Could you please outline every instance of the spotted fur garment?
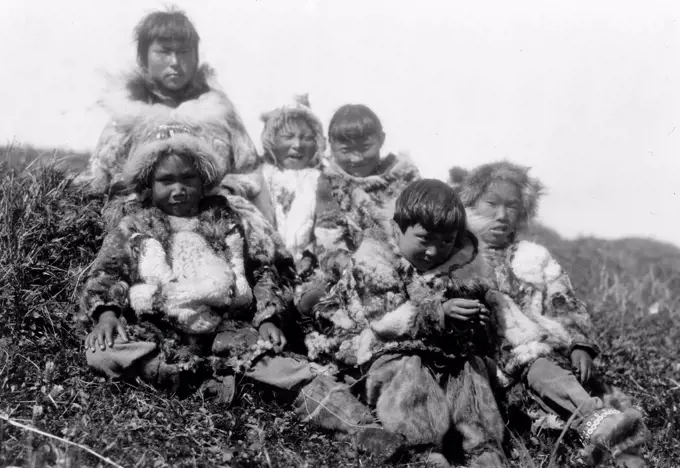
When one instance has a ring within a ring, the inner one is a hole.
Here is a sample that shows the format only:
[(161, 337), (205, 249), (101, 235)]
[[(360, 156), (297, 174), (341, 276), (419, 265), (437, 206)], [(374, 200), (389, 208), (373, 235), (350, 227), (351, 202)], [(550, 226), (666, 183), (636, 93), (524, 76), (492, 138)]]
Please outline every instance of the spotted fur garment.
[(83, 319), (95, 318), (102, 310), (109, 308), (134, 320), (157, 320), (185, 334), (198, 335), (216, 333), (223, 321), (234, 321), (256, 327), (268, 320), (284, 322), (292, 299), (293, 262), (277, 235), (254, 206), (238, 196), (210, 196), (202, 201), (199, 215), (192, 218), (178, 218), (166, 215), (153, 206), (140, 202), (134, 207), (128, 207), (127, 214), (107, 236), (86, 280), (82, 293), (80, 314)]
[(474, 246), (468, 243), (444, 265), (431, 272), (419, 273), (401, 254), (391, 231), (375, 228), (366, 235), (360, 247), (351, 257), (349, 266), (327, 296), (314, 308), (317, 330), (307, 333), (305, 340), (311, 360), (325, 356), (349, 366), (364, 365), (387, 353), (421, 354), (438, 362), (457, 362), (471, 352), (474, 338), (468, 331), (454, 326), (446, 320), (442, 303), (452, 297), (483, 298), (486, 290), (483, 259), (476, 255)]
[(350, 257), (359, 247), (365, 232), (375, 227), (388, 228), (393, 215), (396, 198), (408, 184), (420, 178), (417, 167), (405, 156), (390, 154), (382, 160), (375, 174), (367, 177), (356, 177), (349, 174), (332, 161), (325, 163), (317, 184), (315, 215), (313, 234), (313, 253), (319, 267), (312, 276), (305, 280), (296, 293), (296, 298), (312, 290), (324, 290), (331, 284), (337, 281), (348, 262)]

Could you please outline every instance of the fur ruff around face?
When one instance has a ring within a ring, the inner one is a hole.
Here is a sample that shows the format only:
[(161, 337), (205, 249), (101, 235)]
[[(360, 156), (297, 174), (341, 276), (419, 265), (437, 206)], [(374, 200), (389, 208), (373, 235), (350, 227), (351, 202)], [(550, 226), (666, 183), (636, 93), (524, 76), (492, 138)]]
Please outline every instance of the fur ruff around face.
[[(161, 119), (155, 127), (150, 127), (147, 139), (140, 141), (133, 147), (129, 157), (123, 167), (121, 177), (122, 181), (126, 187), (134, 188), (138, 191), (149, 188), (150, 176), (161, 157), (170, 153), (188, 155), (197, 169), (205, 188), (209, 190), (219, 183), (226, 169), (225, 161), (215, 152), (214, 148), (187, 126), (174, 122), (168, 125)], [(151, 122), (144, 122), (146, 127)]]
[(261, 137), (265, 160), (272, 165), (277, 165), (276, 159), (273, 153), (274, 141), (275, 136), (283, 127), (286, 121), (290, 119), (302, 119), (307, 122), (314, 134), (317, 149), (316, 153), (310, 162), (309, 167), (319, 167), (326, 149), (326, 139), (324, 135), (323, 125), (319, 118), (312, 112), (309, 103), (308, 94), (296, 96), (293, 104), (284, 106), (265, 113), (261, 116), (264, 126)]
[(490, 185), (495, 182), (502, 181), (508, 182), (518, 187), (520, 192), (522, 211), (520, 218), (520, 226), (524, 226), (535, 217), (538, 211), (538, 204), (543, 191), (543, 185), (539, 180), (529, 176), (529, 168), (506, 161), (502, 161), (482, 165), (469, 172), (457, 167), (450, 170), (452, 185), (456, 188), (465, 207), (473, 207), (484, 194)]

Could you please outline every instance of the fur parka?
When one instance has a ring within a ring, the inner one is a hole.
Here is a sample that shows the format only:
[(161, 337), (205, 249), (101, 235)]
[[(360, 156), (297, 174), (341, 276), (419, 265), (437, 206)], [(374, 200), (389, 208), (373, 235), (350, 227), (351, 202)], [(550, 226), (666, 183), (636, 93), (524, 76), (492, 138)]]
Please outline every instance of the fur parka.
[[(553, 354), (566, 358), (574, 348), (587, 349), (595, 358), (600, 350), (594, 339), (595, 331), (590, 316), (582, 302), (576, 298), (568, 276), (544, 246), (523, 240), (513, 242), (507, 249), (494, 249), (485, 245), (481, 252), (492, 269), (491, 278), (493, 291), (488, 297), (489, 301), (496, 309), (512, 351), (505, 366), (508, 375), (517, 378), (536, 358)], [(491, 223), (472, 209), (467, 209), (468, 226), (477, 236), (482, 237)]]
[(313, 244), (314, 226), (316, 218), (316, 198), (317, 186), (320, 174), (320, 169), (314, 167), (297, 170), (283, 169), (266, 162), (263, 167), (264, 180), (268, 186), (275, 212), (276, 227), (286, 247), (293, 256), (296, 262), (300, 261), (304, 254), (314, 252)]
[(357, 177), (350, 175), (331, 160), (324, 163), (317, 185), (315, 215), (313, 234), (313, 253), (318, 267), (311, 276), (306, 277), (296, 293), (296, 299), (311, 291), (319, 291), (326, 290), (328, 285), (337, 281), (352, 255), (360, 246), (364, 233), (376, 227), (389, 230), (397, 197), (408, 184), (420, 178), (418, 169), (406, 156), (391, 154), (382, 160), (376, 174), (368, 177)]
[[(292, 104), (282, 106), (265, 113), (261, 117), (264, 125), (261, 137), (265, 163), (263, 167), (264, 180), (271, 196), (275, 217), (275, 225), (285, 244), (297, 262), (303, 258), (303, 254), (312, 254), (313, 231), (316, 215), (316, 195), (318, 182), (321, 171), (321, 164), (326, 147), (322, 122), (311, 110), (307, 93), (296, 96)], [(274, 153), (276, 136), (283, 130), (286, 123), (291, 120), (301, 119), (307, 123), (313, 134), (316, 146), (316, 152), (305, 168), (295, 170), (282, 168), (278, 163)]]
[(173, 99), (165, 96), (150, 83), (143, 70), (136, 69), (115, 79), (112, 88), (99, 103), (110, 116), (109, 120), (91, 157), (88, 170), (78, 178), (82, 182), (86, 182), (92, 190), (99, 192), (117, 191), (122, 181), (122, 169), (133, 147), (147, 136), (138, 126), (139, 121), (150, 115), (163, 115), (180, 122), (185, 120), (192, 125), (199, 125), (205, 144), (213, 146), (223, 160), (223, 186), (230, 192), (252, 200), (262, 191), (262, 176), (259, 170), (261, 159), (258, 155), (256, 149), (231, 101), (217, 83), (214, 71), (207, 65), (202, 65), (180, 98)]
[(210, 196), (203, 199), (197, 217), (179, 218), (167, 215), (147, 202), (139, 201), (136, 209), (122, 219), (116, 229), (108, 233), (89, 273), (82, 292), (80, 314), (82, 319), (95, 319), (103, 309), (110, 309), (133, 321), (144, 320), (158, 321), (173, 329), (189, 335), (215, 334), (226, 325), (237, 323), (256, 327), (265, 321), (285, 322), (292, 298), (293, 265), (270, 226), (255, 207), (239, 196)]
[(451, 297), (484, 298), (487, 288), (486, 278), (487, 269), (481, 256), (476, 255), (477, 248), (470, 236), (466, 238), (465, 245), (443, 265), (428, 272), (420, 273), (401, 255), (392, 231), (376, 228), (366, 234), (359, 248), (351, 257), (348, 266), (330, 292), (314, 309), (315, 317), (319, 330), (308, 333), (305, 340), (311, 360), (324, 355), (350, 366), (363, 365), (386, 353), (421, 353), (440, 361), (457, 361), (470, 352), (473, 341), (471, 330), (458, 328), (449, 323), (444, 314), (443, 302)]

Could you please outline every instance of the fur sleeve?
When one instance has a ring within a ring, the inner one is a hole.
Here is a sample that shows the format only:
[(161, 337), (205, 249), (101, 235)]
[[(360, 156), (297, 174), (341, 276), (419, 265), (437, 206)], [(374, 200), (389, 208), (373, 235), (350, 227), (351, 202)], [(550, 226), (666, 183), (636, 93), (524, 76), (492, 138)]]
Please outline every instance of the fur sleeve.
[(344, 328), (349, 328), (341, 324), (347, 322), (360, 329), (368, 327), (382, 340), (393, 340), (421, 338), (441, 331), (444, 326), (444, 314), (439, 301), (435, 302), (427, 299), (427, 289), (425, 285), (417, 283), (399, 267), (399, 260), (394, 253), (389, 251), (390, 246), (368, 237), (350, 261), (349, 267), (344, 271), (340, 280), (332, 289), (330, 293), (315, 309), (317, 314)]
[(227, 173), (222, 180), (220, 185), (226, 195), (235, 195), (247, 199), (257, 207), (268, 222), (274, 225), (275, 221), (275, 211), (270, 192), (265, 182), (261, 167), (248, 173)]
[(231, 102), (229, 102), (228, 110), (225, 117), (232, 132), (231, 138), (231, 142), (234, 166), (233, 167), (234, 172), (243, 174), (252, 172), (260, 167), (262, 160), (258, 154), (256, 148), (245, 127), (240, 117)]
[(294, 279), (295, 272), (293, 259), (284, 247), (277, 233), (258, 210), (250, 203), (241, 197), (229, 196), (228, 200), (231, 207), (239, 216), (242, 224), (247, 247), (244, 253), (244, 261), (248, 278), (251, 285), (256, 303), (256, 308), (252, 324), (257, 327), (265, 321), (274, 321), (281, 325), (288, 320), (288, 312), (292, 302)]
[(545, 247), (529, 242), (522, 242), (518, 248), (513, 263), (513, 269), (518, 277), (539, 287), (543, 290), (543, 314), (552, 317), (566, 328), (572, 339), (572, 348), (582, 348), (588, 350), (594, 357), (601, 351), (595, 341), (595, 328), (584, 303), (576, 297), (569, 277), (559, 264), (550, 254)]
[(352, 253), (356, 248), (351, 241), (353, 237), (350, 232), (350, 227), (347, 221), (347, 217), (332, 194), (333, 188), (327, 177), (322, 174), (318, 181), (316, 195), (315, 222), (313, 232), (315, 255), (321, 269), (331, 277), (338, 277), (348, 264)]
[(95, 192), (106, 192), (109, 188), (116, 173), (120, 171), (120, 163), (125, 160), (130, 150), (131, 143), (130, 134), (119, 127), (115, 121), (111, 120), (107, 124), (101, 134), (96, 147), (90, 159), (89, 175), (91, 187)]
[(119, 316), (128, 306), (132, 272), (134, 267), (131, 254), (130, 239), (131, 231), (127, 217), (117, 227), (108, 233), (87, 277), (81, 294), (80, 309), (80, 318), (84, 320), (91, 319), (96, 321), (99, 314), (106, 310), (114, 310)]

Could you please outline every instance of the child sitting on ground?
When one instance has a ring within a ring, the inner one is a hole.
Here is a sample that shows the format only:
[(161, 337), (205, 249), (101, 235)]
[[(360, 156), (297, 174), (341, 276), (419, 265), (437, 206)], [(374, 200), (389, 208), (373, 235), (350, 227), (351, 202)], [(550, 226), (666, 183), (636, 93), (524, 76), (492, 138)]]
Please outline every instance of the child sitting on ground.
[[(513, 347), (510, 355), (505, 355), (506, 385), (519, 379), (545, 410), (555, 412), (566, 421), (575, 413), (573, 427), (578, 430), (585, 445), (584, 459), (591, 464), (596, 464), (611, 454), (630, 467), (645, 466), (636, 449), (645, 441), (646, 432), (641, 413), (632, 407), (627, 399), (617, 395), (619, 409), (608, 405), (610, 398), (593, 397), (583, 386), (595, 381), (593, 360), (600, 352), (594, 341), (594, 328), (584, 304), (576, 298), (568, 276), (545, 248), (532, 242), (520, 240), (518, 236), (536, 214), (542, 186), (538, 180), (529, 177), (528, 169), (508, 162), (500, 162), (481, 166), (466, 175), (465, 171), (457, 170), (460, 196), (468, 210), (468, 219), (474, 231), (485, 243), (484, 254), (493, 268), (494, 288), (500, 292), (493, 295), (493, 305), (504, 312), (498, 318), (505, 321), (505, 337)], [(538, 342), (530, 343), (537, 336)]]
[[(90, 271), (82, 293), (82, 316), (96, 324), (86, 340), (88, 364), (113, 377), (139, 376), (152, 383), (177, 389), (181, 375), (200, 372), (206, 363), (244, 372), (256, 379), (279, 386), (309, 370), (306, 362), (280, 357), (272, 368), (266, 355), (283, 350), (287, 339), (281, 331), (292, 297), (293, 263), (276, 234), (255, 207), (240, 197), (210, 195), (224, 172), (224, 161), (204, 136), (205, 120), (185, 118), (178, 121), (174, 113), (150, 113), (142, 118), (134, 115), (135, 125), (147, 138), (137, 140), (122, 170), (122, 181), (137, 195), (135, 208), (109, 232)], [(224, 356), (216, 360), (202, 359), (209, 356)]]
[(310, 249), (313, 239), (316, 203), (316, 193), (322, 159), (326, 144), (321, 121), (311, 112), (307, 95), (297, 96), (294, 104), (281, 107), (263, 115), (264, 127), (262, 134), (262, 141), (265, 162), (263, 172), (274, 204), (275, 224), (287, 248), (299, 266), (302, 260), (311, 255)]
[(350, 258), (340, 280), (314, 308), (317, 330), (308, 334), (305, 340), (311, 359), (331, 359), (343, 366), (345, 371), (365, 375), (365, 401), (375, 408), (376, 414), (383, 427), (404, 437), (408, 445), (435, 448), (430, 460), (441, 466), (450, 466), (442, 450), (451, 450), (454, 437), (460, 437), (463, 451), (471, 460), (469, 466), (483, 468), (505, 466), (501, 445), (504, 437), (504, 424), (491, 387), (487, 362), (481, 355), (494, 354), (494, 341), (487, 325), (491, 318), (484, 304), (489, 269), (477, 251), (476, 239), (467, 231), (465, 210), (453, 189), (441, 181), (426, 179), (409, 184), (398, 197), (392, 223), (372, 230), (364, 236), (361, 246)]
[(378, 225), (389, 225), (396, 198), (406, 185), (419, 178), (419, 171), (406, 157), (390, 154), (383, 158), (380, 153), (386, 137), (378, 116), (366, 105), (348, 104), (337, 110), (331, 119), (328, 131), (330, 147), (330, 160), (324, 165), (318, 182), (314, 231), (314, 258), (308, 257), (300, 272), (305, 281), (296, 294), (298, 308), (306, 316), (318, 299), (328, 291), (328, 286), (338, 279), (353, 252), (360, 246), (364, 231)]

